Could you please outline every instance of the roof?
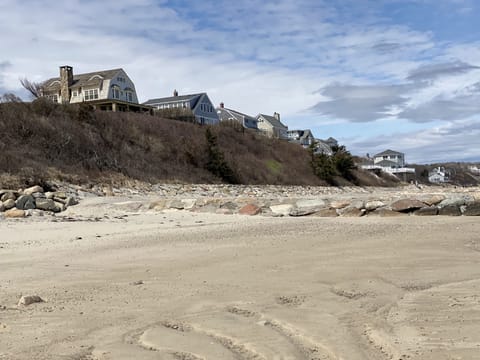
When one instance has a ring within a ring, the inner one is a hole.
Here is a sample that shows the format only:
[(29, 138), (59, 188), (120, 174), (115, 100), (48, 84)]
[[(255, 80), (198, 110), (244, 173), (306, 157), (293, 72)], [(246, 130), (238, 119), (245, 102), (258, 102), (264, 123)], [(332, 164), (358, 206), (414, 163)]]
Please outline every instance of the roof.
[(194, 100), (195, 102), (192, 107), (193, 108), (195, 107), (196, 103), (198, 100), (202, 95), (206, 95), (206, 93), (198, 93), (196, 94), (185, 95), (177, 96), (173, 96), (161, 98), (150, 99), (143, 103), (145, 105), (153, 105), (164, 104), (183, 101), (189, 100), (190, 101)]
[[(216, 108), (218, 116), (219, 116), (220, 120), (224, 121), (232, 119), (237, 121), (243, 124), (245, 127), (253, 129), (258, 129), (256, 125), (257, 119), (249, 115), (230, 109), (226, 108), (219, 107), (217, 108)], [(245, 119), (254, 121), (253, 125), (249, 122), (244, 121)]]
[[(93, 85), (98, 85), (104, 80), (108, 80), (112, 78), (119, 72), (124, 70), (120, 68), (116, 68), (118, 69), (104, 70), (81, 74), (73, 74), (73, 82), (71, 88), (81, 87)], [(46, 80), (43, 85), (48, 88), (47, 90), (59, 88), (61, 84), (57, 83), (51, 86), (54, 81), (60, 81), (60, 77), (57, 77)]]
[(374, 157), (378, 157), (390, 155), (404, 155), (404, 154), (399, 152), (388, 149), (384, 151), (375, 155), (374, 156)]
[(258, 116), (257, 114), (257, 119), (260, 117), (264, 118), (267, 121), (274, 127), (287, 128), (287, 126), (286, 126), (273, 116), (263, 114), (259, 114)]

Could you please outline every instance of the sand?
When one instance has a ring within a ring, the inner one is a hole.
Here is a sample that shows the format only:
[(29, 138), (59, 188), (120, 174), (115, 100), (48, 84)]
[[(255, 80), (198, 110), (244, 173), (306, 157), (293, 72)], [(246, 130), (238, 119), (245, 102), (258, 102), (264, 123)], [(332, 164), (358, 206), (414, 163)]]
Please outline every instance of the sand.
[[(64, 219), (48, 217), (0, 221), (0, 359), (327, 359), (480, 359), (480, 221), (476, 217), (320, 218), (276, 218), (172, 212), (109, 212), (108, 205), (86, 203), (71, 209)], [(46, 302), (17, 306), (21, 295), (38, 295)]]

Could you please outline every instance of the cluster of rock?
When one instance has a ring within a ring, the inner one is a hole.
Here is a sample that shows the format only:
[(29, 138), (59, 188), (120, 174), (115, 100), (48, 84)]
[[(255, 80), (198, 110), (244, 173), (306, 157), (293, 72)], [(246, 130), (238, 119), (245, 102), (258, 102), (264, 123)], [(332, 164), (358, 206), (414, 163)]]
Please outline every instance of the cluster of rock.
[(15, 190), (4, 190), (0, 189), (0, 211), (8, 218), (22, 218), (31, 215), (36, 211), (55, 213), (64, 211), (67, 207), (78, 204), (78, 202), (75, 197), (71, 196), (64, 192), (45, 192), (41, 186), (36, 185), (23, 190), (13, 191)]
[(171, 198), (162, 198), (149, 203), (149, 209), (158, 210), (165, 210), (170, 209), (200, 212), (210, 212), (222, 214), (234, 214), (276, 216), (306, 216), (310, 215), (324, 217), (333, 217), (342, 216), (346, 217), (377, 216), (397, 216), (406, 215), (429, 216), (439, 215), (458, 216), (480, 216), (480, 194), (446, 193), (448, 194), (419, 194), (415, 197), (385, 196), (378, 198), (369, 195), (365, 199), (336, 197), (324, 198), (259, 197), (255, 198), (249, 197), (230, 197)]

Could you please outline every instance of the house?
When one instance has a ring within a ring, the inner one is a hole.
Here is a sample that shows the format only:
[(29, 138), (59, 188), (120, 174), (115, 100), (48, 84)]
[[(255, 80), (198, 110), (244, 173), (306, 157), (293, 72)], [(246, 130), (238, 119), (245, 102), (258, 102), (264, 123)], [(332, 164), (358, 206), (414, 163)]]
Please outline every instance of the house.
[(172, 95), (174, 96), (161, 98), (151, 99), (142, 104), (145, 105), (150, 106), (159, 111), (169, 109), (190, 109), (195, 117), (197, 122), (200, 124), (211, 125), (219, 124), (219, 118), (211, 101), (206, 93), (202, 93), (187, 95), (179, 95), (175, 89)]
[(72, 66), (60, 66), (60, 76), (48, 80), (43, 83), (40, 90), (41, 96), (45, 97), (54, 102), (66, 104), (81, 103), (87, 102), (97, 108), (102, 110), (119, 111), (150, 111), (150, 108), (138, 104), (138, 100), (134, 84), (123, 69), (119, 68), (117, 69), (105, 70), (81, 74), (74, 74)]
[(273, 116), (262, 114), (257, 115), (258, 126), (259, 130), (263, 132), (266, 136), (282, 139), (288, 139), (287, 133), (288, 127), (283, 124), (280, 120), (280, 113), (275, 112)]
[(313, 144), (316, 140), (313, 135), (311, 131), (312, 130), (307, 129), (305, 130), (288, 130), (287, 133), (287, 138), (289, 142), (296, 143), (301, 145), (306, 148)]
[(389, 149), (373, 156), (373, 164), (362, 165), (362, 168), (368, 170), (382, 170), (382, 171), (394, 174), (404, 173), (415, 173), (415, 169), (405, 167), (405, 156), (403, 153), (395, 151)]
[(225, 108), (223, 101), (216, 110), (220, 121), (235, 121), (241, 124), (244, 128), (253, 130), (258, 131), (258, 123), (256, 118), (242, 113), (231, 109)]
[(435, 168), (429, 172), (428, 179), (430, 183), (444, 183), (448, 182), (450, 177), (450, 173), (443, 167), (439, 167)]
[[(333, 143), (329, 142), (319, 139), (315, 139), (316, 148), (315, 151), (316, 154), (324, 154), (329, 156), (333, 155), (333, 152), (332, 147), (333, 146), (329, 145)], [(339, 146), (337, 142), (335, 146)]]

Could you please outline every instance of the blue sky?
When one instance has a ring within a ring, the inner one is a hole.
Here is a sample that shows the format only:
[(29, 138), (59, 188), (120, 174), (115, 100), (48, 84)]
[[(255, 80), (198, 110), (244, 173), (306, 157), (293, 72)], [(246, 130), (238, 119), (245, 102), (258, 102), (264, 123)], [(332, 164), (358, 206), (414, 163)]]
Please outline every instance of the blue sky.
[(279, 112), (289, 129), (310, 128), (317, 138), (335, 137), (356, 155), (375, 154), (388, 148), (406, 153), (407, 161), (425, 163), (444, 161), (480, 161), (480, 28), (476, 24), (480, 15), (480, 3), (475, 0), (294, 0), (262, 1), (119, 0), (113, 1), (73, 0), (61, 2), (50, 0), (1, 0), (0, 8), (0, 93), (13, 92), (26, 97), (19, 85), (19, 78), (25, 77), (38, 82), (57, 75), (59, 65), (71, 65), (77, 73), (120, 67), (124, 68), (135, 83), (140, 100), (170, 95), (175, 88), (181, 93), (206, 91), (215, 105), (223, 101), (228, 107), (250, 114)]

